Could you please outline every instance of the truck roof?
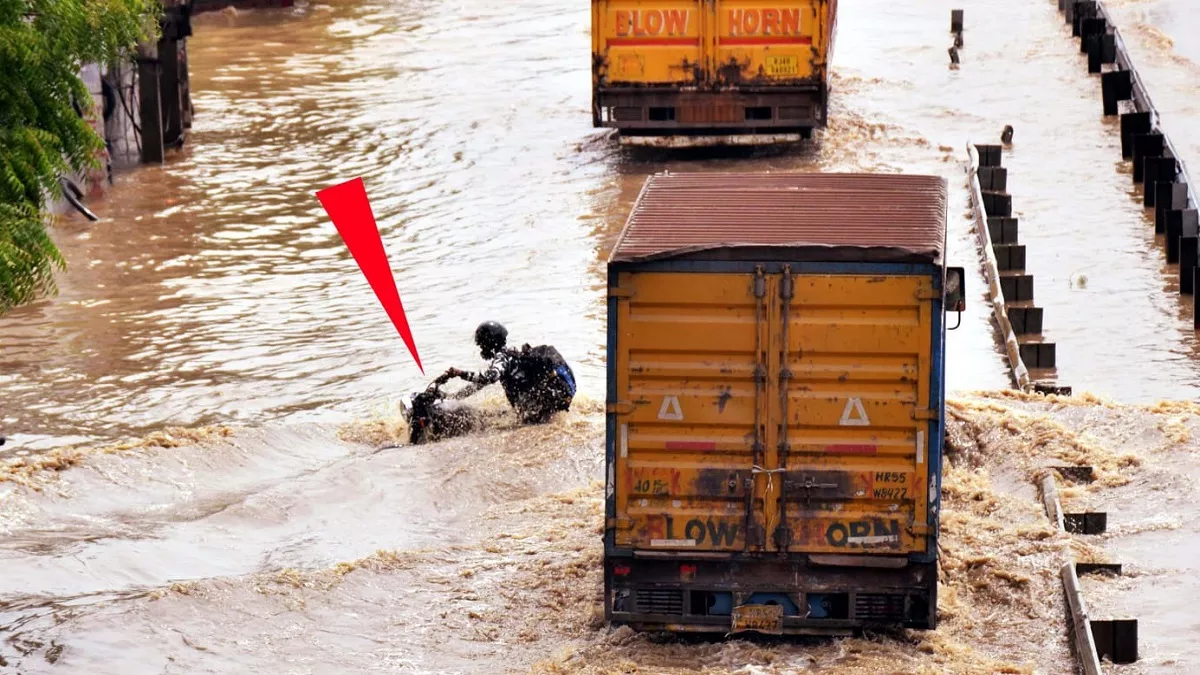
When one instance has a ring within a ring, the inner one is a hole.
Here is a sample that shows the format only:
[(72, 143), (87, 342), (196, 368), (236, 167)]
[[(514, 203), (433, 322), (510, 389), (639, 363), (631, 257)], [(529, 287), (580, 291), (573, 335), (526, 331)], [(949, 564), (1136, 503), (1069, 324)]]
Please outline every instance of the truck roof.
[(945, 179), (935, 176), (897, 174), (791, 173), (661, 173), (648, 178), (610, 255), (609, 262), (637, 262), (668, 259), (719, 260), (785, 259), (789, 261), (844, 262), (906, 262), (941, 263), (945, 246), (947, 190)]

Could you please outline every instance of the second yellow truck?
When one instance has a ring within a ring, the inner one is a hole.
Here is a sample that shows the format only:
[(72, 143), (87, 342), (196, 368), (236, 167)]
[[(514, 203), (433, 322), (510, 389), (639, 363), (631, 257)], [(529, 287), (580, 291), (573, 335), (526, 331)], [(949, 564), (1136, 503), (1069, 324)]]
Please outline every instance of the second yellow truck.
[(810, 137), (813, 128), (824, 126), (828, 114), (829, 64), (835, 32), (836, 0), (593, 0), (592, 11), (593, 126), (620, 129), (622, 143), (661, 146), (772, 143)]

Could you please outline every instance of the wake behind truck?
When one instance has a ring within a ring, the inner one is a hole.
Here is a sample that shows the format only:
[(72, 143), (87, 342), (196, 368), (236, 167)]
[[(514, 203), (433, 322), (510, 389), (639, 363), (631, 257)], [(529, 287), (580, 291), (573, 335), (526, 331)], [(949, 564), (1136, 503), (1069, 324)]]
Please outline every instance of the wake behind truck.
[(943, 446), (946, 312), (963, 310), (962, 269), (945, 267), (946, 185), (942, 178), (901, 174), (660, 174), (649, 178), (609, 258), (606, 443), (605, 611), (609, 622), (642, 630), (787, 634), (841, 634), (872, 625), (936, 627), (937, 549)]
[(814, 128), (825, 126), (828, 110), (829, 64), (835, 32), (836, 0), (592, 0), (593, 126), (619, 129), (624, 144), (670, 146), (790, 142), (809, 137)]

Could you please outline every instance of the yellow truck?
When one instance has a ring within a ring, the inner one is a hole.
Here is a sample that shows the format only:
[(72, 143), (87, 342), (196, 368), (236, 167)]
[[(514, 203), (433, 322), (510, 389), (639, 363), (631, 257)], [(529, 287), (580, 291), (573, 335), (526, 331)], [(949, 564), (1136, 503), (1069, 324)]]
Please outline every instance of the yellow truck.
[(942, 178), (907, 174), (659, 174), (648, 179), (609, 258), (606, 447), (605, 610), (609, 622), (642, 630), (837, 635), (875, 624), (935, 628), (939, 491), (944, 425), (945, 314), (963, 309), (962, 269), (945, 267), (946, 187)]
[(836, 0), (592, 0), (593, 126), (619, 129), (624, 144), (669, 146), (790, 142), (809, 137), (813, 128), (824, 126), (828, 112), (829, 64), (835, 34)]

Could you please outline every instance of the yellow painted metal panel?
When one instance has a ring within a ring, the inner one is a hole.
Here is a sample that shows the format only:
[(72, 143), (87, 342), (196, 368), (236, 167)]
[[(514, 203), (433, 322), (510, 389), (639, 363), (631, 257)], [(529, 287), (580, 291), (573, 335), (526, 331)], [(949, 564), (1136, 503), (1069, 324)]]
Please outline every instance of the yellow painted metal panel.
[(902, 276), (882, 277), (829, 275), (797, 277), (789, 317), (788, 360), (792, 373), (787, 392), (788, 445), (785, 511), (791, 537), (791, 550), (807, 552), (864, 552), (897, 553), (924, 551), (928, 480), (927, 437), (928, 421), (914, 412), (928, 408), (932, 341), (930, 278)]
[(656, 85), (719, 84), (786, 85), (825, 79), (836, 3), (826, 0), (592, 0), (593, 54), (597, 62), (596, 85)]
[(615, 534), (618, 545), (655, 550), (739, 551), (755, 547), (747, 538), (747, 525), (757, 530), (762, 509), (754, 507), (755, 423), (762, 412), (755, 375), (765, 337), (765, 307), (755, 295), (752, 274), (678, 274), (624, 273), (619, 280), (624, 296), (618, 300), (617, 359), (619, 397), (630, 404), (628, 412), (618, 415), (619, 440), (615, 477), (619, 526)]
[(931, 282), (928, 278), (833, 275), (764, 275), (624, 272), (619, 278), (616, 366), (617, 393), (625, 411), (617, 415), (616, 467), (617, 545), (651, 550), (766, 551), (896, 553), (924, 551), (928, 484), (927, 421), (917, 411), (929, 407), (932, 336)]
[(687, 84), (697, 82), (696, 75), (703, 72), (703, 56), (702, 39), (706, 3), (695, 0), (593, 0), (593, 53), (600, 56), (602, 63), (599, 75), (609, 84)]
[(825, 26), (828, 4), (819, 0), (718, 0), (713, 4), (715, 11), (715, 51), (713, 60), (715, 81), (730, 84), (785, 84), (822, 78), (826, 64)]
[(792, 366), (795, 377), (810, 382), (817, 383), (830, 381), (845, 382), (901, 381), (905, 378), (910, 380), (917, 377), (918, 369), (918, 360), (909, 356), (893, 354), (855, 354), (853, 358), (847, 358), (846, 354), (832, 353), (809, 353), (804, 350)]

